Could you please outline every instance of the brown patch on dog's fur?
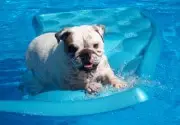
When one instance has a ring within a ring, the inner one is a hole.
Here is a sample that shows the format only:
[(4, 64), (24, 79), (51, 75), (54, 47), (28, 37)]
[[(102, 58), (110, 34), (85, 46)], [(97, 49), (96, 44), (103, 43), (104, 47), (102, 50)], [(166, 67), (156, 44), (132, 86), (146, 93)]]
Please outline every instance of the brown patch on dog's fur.
[(68, 28), (64, 28), (64, 29), (60, 31), (55, 33), (55, 39), (56, 37), (58, 44), (60, 40), (66, 41), (65, 40), (73, 33), (69, 31), (68, 32)]
[(71, 33), (66, 37), (68, 38), (64, 39), (64, 41), (67, 46), (71, 44), (72, 44), (73, 38), (72, 37), (72, 33)]
[(68, 51), (68, 47), (73, 43), (72, 33), (71, 33), (66, 37), (68, 38), (64, 39), (64, 40), (65, 45), (64, 43), (65, 47), (64, 49), (66, 49), (63, 51), (67, 52)]

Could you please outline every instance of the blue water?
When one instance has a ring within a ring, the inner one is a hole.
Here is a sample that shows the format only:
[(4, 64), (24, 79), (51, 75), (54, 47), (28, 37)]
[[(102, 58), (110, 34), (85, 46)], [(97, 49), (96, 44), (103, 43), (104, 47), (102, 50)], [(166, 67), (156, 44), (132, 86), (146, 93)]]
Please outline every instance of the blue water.
[(162, 50), (160, 59), (156, 69), (156, 76), (155, 81), (159, 81), (161, 84), (155, 96), (149, 101), (126, 109), (105, 113), (88, 116), (70, 117), (49, 117), (31, 116), (8, 113), (0, 113), (0, 125), (10, 125), (14, 124), (21, 125), (37, 125), (41, 124), (46, 125), (114, 125), (136, 125), (140, 124), (149, 125), (180, 125), (180, 74), (180, 4), (180, 0), (94, 0), (93, 2), (89, 0), (18, 0), (1, 0), (0, 3), (0, 100), (15, 99), (20, 99), (22, 94), (17, 91), (16, 87), (20, 83), (22, 74), (25, 69), (24, 60), (24, 53), (30, 41), (35, 35), (35, 33), (32, 27), (32, 19), (34, 15), (41, 13), (57, 12), (83, 9), (106, 8), (114, 8), (122, 6), (132, 6), (142, 8), (150, 13), (155, 20), (160, 31), (160, 39), (162, 43)]

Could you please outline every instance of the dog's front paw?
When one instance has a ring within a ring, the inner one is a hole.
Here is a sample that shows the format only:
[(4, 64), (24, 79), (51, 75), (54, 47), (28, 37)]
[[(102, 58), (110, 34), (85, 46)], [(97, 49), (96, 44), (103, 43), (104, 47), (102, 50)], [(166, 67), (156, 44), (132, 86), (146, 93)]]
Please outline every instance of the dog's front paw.
[(94, 82), (92, 83), (88, 83), (86, 86), (86, 90), (89, 94), (96, 93), (102, 90), (102, 86), (103, 87), (101, 83), (98, 83)]
[(119, 80), (115, 81), (112, 83), (113, 87), (120, 89), (121, 88), (127, 88), (128, 87), (127, 83)]

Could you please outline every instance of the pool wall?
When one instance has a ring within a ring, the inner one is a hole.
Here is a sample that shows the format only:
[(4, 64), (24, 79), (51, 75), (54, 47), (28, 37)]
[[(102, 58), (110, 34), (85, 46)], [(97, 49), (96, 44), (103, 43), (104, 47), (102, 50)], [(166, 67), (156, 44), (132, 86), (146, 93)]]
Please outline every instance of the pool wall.
[(62, 11), (85, 9), (104, 8), (115, 8), (121, 6), (133, 6), (141, 8), (148, 12), (155, 20), (157, 25), (160, 30), (160, 40), (163, 42), (161, 56), (155, 72), (156, 72), (154, 83), (160, 82), (158, 87), (159, 91), (157, 91), (155, 96), (149, 101), (139, 105), (134, 106), (130, 108), (106, 113), (89, 116), (73, 117), (52, 117), (30, 116), (23, 116), (18, 114), (4, 113), (0, 113), (0, 124), (3, 125), (22, 124), (31, 125), (40, 124), (47, 125), (51, 124), (58, 125), (90, 125), (95, 124), (99, 125), (101, 124), (106, 125), (113, 124), (111, 125), (121, 124), (130, 125), (134, 124), (159, 125), (178, 125), (180, 121), (179, 91), (180, 87), (180, 41), (180, 2), (177, 0), (150, 0), (152, 1), (146, 0), (94, 0), (93, 2), (88, 0), (75, 0), (70, 2), (70, 0), (31, 0), (1, 0), (0, 3), (0, 56), (0, 99), (6, 100), (7, 99), (20, 99), (21, 94), (17, 91), (16, 87), (21, 79), (21, 75), (25, 69), (24, 60), (24, 53), (30, 40), (35, 36), (35, 33), (32, 26), (32, 19), (34, 15), (42, 13), (48, 13)]

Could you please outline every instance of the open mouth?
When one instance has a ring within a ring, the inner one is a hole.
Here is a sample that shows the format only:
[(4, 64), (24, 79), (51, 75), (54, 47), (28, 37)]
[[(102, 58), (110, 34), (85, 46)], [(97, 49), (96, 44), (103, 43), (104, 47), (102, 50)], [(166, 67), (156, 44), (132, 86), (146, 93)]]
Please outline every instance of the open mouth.
[(96, 69), (97, 67), (98, 66), (92, 63), (86, 63), (85, 65), (84, 63), (80, 69), (81, 70), (89, 72), (91, 72), (91, 71)]
[(84, 68), (88, 69), (92, 69), (93, 68), (93, 64), (91, 63), (86, 64), (82, 65), (84, 66)]

